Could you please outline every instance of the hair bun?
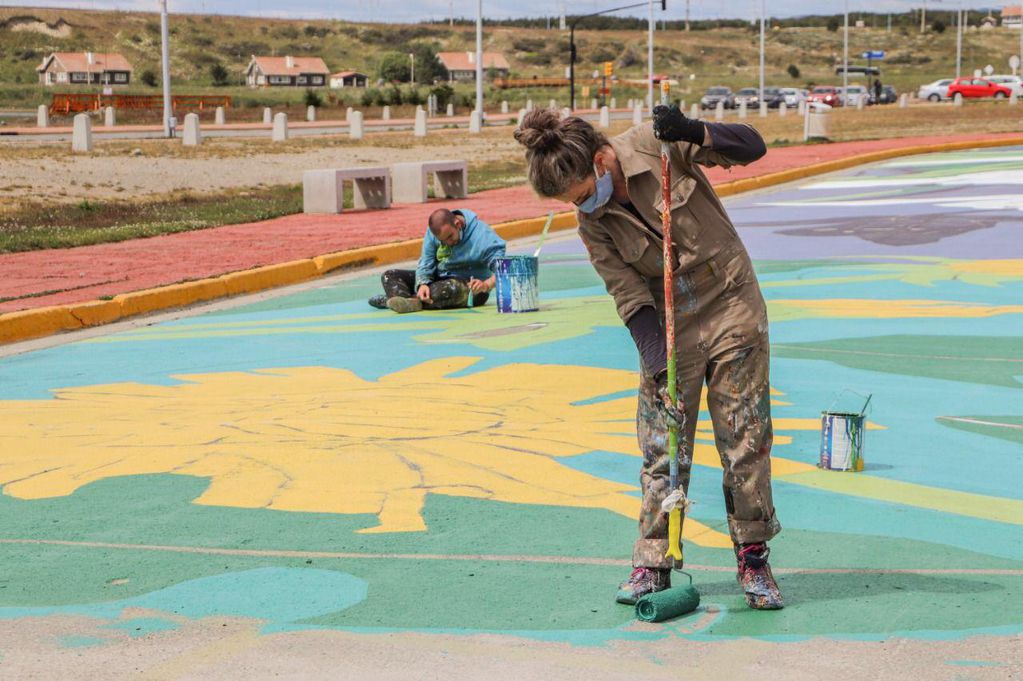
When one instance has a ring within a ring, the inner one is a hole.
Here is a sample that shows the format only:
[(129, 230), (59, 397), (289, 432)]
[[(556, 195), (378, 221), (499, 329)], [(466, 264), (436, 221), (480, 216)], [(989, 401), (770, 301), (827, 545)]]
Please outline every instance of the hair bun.
[(551, 109), (535, 109), (526, 113), (514, 135), (515, 139), (529, 150), (538, 151), (544, 151), (563, 143), (563, 134), (561, 130), (561, 118), (559, 113)]

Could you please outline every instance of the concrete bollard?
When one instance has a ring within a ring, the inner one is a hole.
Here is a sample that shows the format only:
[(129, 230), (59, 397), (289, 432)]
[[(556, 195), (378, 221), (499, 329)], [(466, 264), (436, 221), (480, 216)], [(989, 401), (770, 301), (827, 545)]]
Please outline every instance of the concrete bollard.
[(288, 125), (288, 115), (282, 111), (273, 116), (272, 142), (280, 142), (287, 141), (289, 136)]
[(630, 97), (627, 101), (627, 108), (629, 109), (633, 109), (634, 107), (634, 100)]
[(741, 120), (747, 118), (747, 103), (744, 101), (739, 104), (739, 112), (738, 116)]
[(519, 109), (517, 117), (517, 126), (520, 127), (525, 116), (529, 112), (524, 107), (523, 109)]
[(954, 105), (960, 107), (963, 105), (963, 97), (961, 92), (956, 92), (954, 96), (953, 101)]
[(1018, 103), (1018, 98), (1015, 96), (1010, 96), (1008, 99), (1008, 105), (1011, 106), (1016, 106)]
[(863, 110), (865, 107), (865, 102), (866, 98), (861, 96), (862, 97), (858, 97), (856, 107), (857, 110)]
[(353, 112), (349, 121), (349, 135), (351, 139), (358, 140), (362, 139), (364, 135), (363, 114), (361, 111), (353, 111)]
[(602, 128), (610, 128), (610, 120), (609, 109), (606, 105), (600, 108), (599, 113), (599, 126)]
[(420, 108), (418, 108), (415, 115), (414, 132), (414, 137), (425, 137), (427, 133), (427, 123), (425, 111)]
[(353, 107), (348, 106), (346, 110), (345, 120), (346, 122), (350, 122), (351, 116), (354, 110)]
[(695, 120), (702, 118), (702, 113), (700, 107), (698, 103), (692, 103), (689, 117)]
[(642, 123), (643, 119), (643, 108), (641, 104), (637, 102), (633, 109), (632, 125), (638, 125)]
[(226, 124), (226, 117), (224, 107), (217, 107), (215, 111), (215, 125), (221, 126)]
[(899, 96), (899, 108), (908, 108), (908, 96), (905, 92)]
[(787, 114), (787, 110), (788, 106), (783, 103), (779, 105), (778, 111), (779, 117), (785, 117)]
[(507, 101), (506, 100), (502, 100), (501, 105), (501, 113), (504, 114), (508, 114), (509, 112), (509, 105)]
[(759, 117), (766, 118), (768, 114), (768, 106), (766, 102), (761, 102), (759, 106)]
[(617, 108), (617, 103), (616, 98), (612, 97), (610, 100), (610, 108), (613, 110)]
[(480, 110), (475, 110), (470, 113), (469, 132), (475, 134), (481, 132), (482, 126), (482, 116)]
[(108, 106), (104, 110), (104, 127), (114, 127), (116, 124), (116, 115), (115, 111), (113, 107)]
[(198, 114), (194, 113), (188, 113), (184, 119), (184, 126), (182, 140), (183, 146), (199, 146), (202, 142), (202, 137), (200, 125), (200, 120)]
[(806, 100), (799, 100), (797, 106), (797, 114), (801, 117), (805, 115), (806, 111)]
[(549, 102), (549, 108), (552, 109), (558, 109), (557, 101), (554, 99), (550, 99)]
[(389, 105), (385, 105), (382, 109), (382, 120), (387, 121), (391, 120), (391, 111)]
[(599, 107), (599, 103), (597, 98), (592, 98), (590, 103), (591, 103), (590, 109), (597, 110)]
[(312, 105), (307, 106), (306, 119), (309, 122), (315, 122), (317, 118), (316, 107)]
[(72, 149), (73, 153), (83, 152), (87, 153), (92, 151), (93, 147), (91, 119), (87, 114), (83, 113), (75, 116), (73, 122)]
[(48, 107), (45, 105), (40, 105), (37, 109), (37, 127), (44, 128), (49, 127), (49, 118)]
[(526, 106), (527, 107), (525, 107), (527, 111), (532, 111), (534, 108), (533, 100), (531, 99), (527, 99)]
[(723, 120), (724, 116), (724, 100), (720, 100), (716, 103), (715, 110), (715, 120), (719, 121)]
[(267, 125), (272, 124), (273, 120), (273, 113), (271, 108), (267, 107), (263, 111), (263, 123)]
[(684, 99), (679, 101), (679, 105), (678, 106), (679, 110), (684, 112), (686, 109), (686, 99), (685, 101)]
[(567, 107), (563, 107), (560, 113), (560, 117), (563, 119), (572, 116), (572, 111)]
[(453, 117), (454, 115), (454, 107), (452, 103), (448, 103), (446, 107), (446, 113), (447, 117)]

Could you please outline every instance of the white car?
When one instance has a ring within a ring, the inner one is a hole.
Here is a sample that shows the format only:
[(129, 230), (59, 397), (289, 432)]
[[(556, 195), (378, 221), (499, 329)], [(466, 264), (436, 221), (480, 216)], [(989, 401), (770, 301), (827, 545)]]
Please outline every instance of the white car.
[(941, 79), (920, 87), (917, 96), (920, 99), (936, 102), (942, 101), (948, 99), (948, 89), (954, 79)]
[(1013, 96), (1017, 98), (1023, 97), (1023, 77), (1012, 75), (993, 75), (987, 77), (987, 80), (1002, 86), (1011, 88)]
[(806, 90), (795, 88), (781, 88), (781, 93), (783, 94), (786, 107), (793, 108), (798, 107), (800, 102), (805, 102), (808, 94)]
[(847, 92), (843, 92), (843, 88), (837, 88), (841, 94), (844, 106), (855, 107), (862, 100), (865, 106), (869, 97), (869, 93), (864, 86), (854, 85), (850, 85)]

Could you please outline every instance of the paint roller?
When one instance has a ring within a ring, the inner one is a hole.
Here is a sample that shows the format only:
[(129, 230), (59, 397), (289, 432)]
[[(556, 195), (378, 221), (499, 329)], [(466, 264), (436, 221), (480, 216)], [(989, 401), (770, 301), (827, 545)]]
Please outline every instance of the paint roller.
[[(690, 503), (679, 484), (678, 463), (679, 429), (683, 424), (670, 423), (668, 432), (670, 492), (662, 503), (662, 511), (668, 513), (668, 549), (665, 556), (671, 559), (672, 569), (689, 577), (689, 584), (682, 587), (674, 587), (646, 595), (636, 602), (636, 614), (641, 621), (660, 622), (687, 614), (699, 606), (700, 598), (699, 593), (692, 584), (692, 577), (678, 568), (682, 563), (681, 536), (683, 515)], [(677, 374), (673, 296), (673, 270), (674, 256), (672, 246), (670, 209), (671, 203), (670, 145), (666, 142), (661, 142), (662, 195), (663, 206), (662, 215), (665, 322), (667, 353), (667, 382), (669, 398), (673, 406), (677, 408), (678, 402), (676, 378)], [(661, 104), (669, 105), (669, 85), (666, 79), (661, 81)]]

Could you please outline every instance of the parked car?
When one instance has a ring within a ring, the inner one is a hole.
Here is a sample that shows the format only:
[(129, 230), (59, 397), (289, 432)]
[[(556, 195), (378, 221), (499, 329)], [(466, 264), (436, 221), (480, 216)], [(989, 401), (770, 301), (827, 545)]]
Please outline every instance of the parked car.
[(708, 89), (700, 102), (701, 109), (715, 109), (719, 101), (723, 102), (723, 108), (728, 109), (735, 108), (734, 95), (729, 87), (714, 86)]
[(825, 104), (832, 107), (842, 106), (841, 95), (838, 87), (828, 86), (816, 86), (806, 100), (812, 103), (817, 102)]
[(790, 108), (797, 108), (800, 102), (805, 102), (807, 98), (808, 93), (806, 90), (795, 88), (782, 88), (781, 92), (783, 95), (786, 106)]
[(869, 88), (869, 95), (868, 104), (872, 105), (881, 104), (888, 104), (895, 103), (898, 99), (898, 94), (892, 85), (883, 85), (880, 99), (877, 98), (873, 88)]
[(932, 102), (938, 102), (944, 100), (949, 99), (948, 89), (954, 79), (941, 79), (931, 83), (923, 85), (919, 88), (917, 96), (920, 99), (925, 99)]
[(779, 108), (785, 105), (785, 98), (780, 88), (772, 87), (770, 88), (764, 88), (764, 100), (767, 104), (768, 108)]
[(948, 89), (948, 96), (953, 99), (957, 93), (964, 98), (980, 98), (993, 97), (997, 99), (1004, 99), (1012, 95), (1012, 88), (996, 84), (984, 78), (959, 78), (954, 80)]
[(842, 105), (847, 106), (858, 106), (861, 100), (865, 105), (869, 96), (867, 90), (864, 86), (858, 85), (849, 85), (847, 91), (843, 88), (838, 88), (842, 98)]
[(759, 106), (759, 88), (743, 88), (736, 93), (734, 97), (734, 104), (737, 108), (741, 103), (745, 102), (748, 108), (754, 108)]
[(1008, 87), (1012, 90), (1012, 95), (1018, 98), (1023, 97), (1023, 78), (1015, 75), (992, 75), (986, 79), (996, 84)]

